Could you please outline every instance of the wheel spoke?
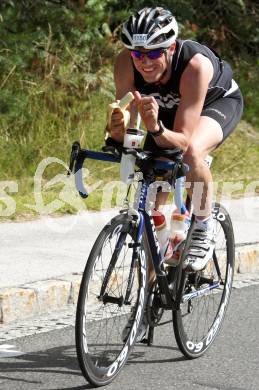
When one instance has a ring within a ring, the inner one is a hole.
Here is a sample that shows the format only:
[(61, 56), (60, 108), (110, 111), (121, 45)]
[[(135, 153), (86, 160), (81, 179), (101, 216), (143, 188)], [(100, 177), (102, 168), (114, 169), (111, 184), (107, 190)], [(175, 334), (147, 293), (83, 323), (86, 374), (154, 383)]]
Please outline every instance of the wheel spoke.
[[(141, 286), (143, 279), (139, 275), (140, 271), (139, 266), (135, 266), (132, 270), (133, 247), (128, 245), (133, 242), (130, 226), (127, 234), (124, 233), (124, 224), (121, 216), (105, 230), (100, 235), (97, 240), (96, 248), (92, 252), (88, 260), (82, 281), (82, 285), (80, 289), (77, 311), (76, 329), (77, 351), (80, 365), (84, 374), (89, 381), (94, 384), (99, 383), (108, 383), (113, 375), (117, 374), (122, 365), (114, 366), (116, 368), (110, 377), (105, 377), (109, 368), (113, 367), (112, 364), (116, 361), (128, 340), (122, 342), (122, 332), (129, 319), (132, 315), (132, 310), (138, 302)], [(130, 272), (133, 272), (133, 282), (130, 293), (131, 299), (131, 305), (125, 305), (124, 301), (127, 289)], [(82, 335), (84, 335), (87, 345), (87, 351), (83, 347)], [(129, 347), (126, 354), (128, 354), (130, 349)], [(101, 288), (103, 294), (100, 296)]]
[(177, 340), (180, 350), (188, 357), (195, 357), (205, 351), (214, 339), (220, 328), (229, 299), (229, 295), (227, 292), (232, 285), (232, 274), (234, 266), (234, 246), (233, 235), (229, 227), (231, 223), (230, 219), (226, 211), (221, 207), (220, 209), (224, 217), (219, 220), (215, 219), (216, 246), (213, 257), (207, 264), (204, 270), (194, 273), (187, 273), (184, 295), (180, 310), (174, 314), (174, 326)]

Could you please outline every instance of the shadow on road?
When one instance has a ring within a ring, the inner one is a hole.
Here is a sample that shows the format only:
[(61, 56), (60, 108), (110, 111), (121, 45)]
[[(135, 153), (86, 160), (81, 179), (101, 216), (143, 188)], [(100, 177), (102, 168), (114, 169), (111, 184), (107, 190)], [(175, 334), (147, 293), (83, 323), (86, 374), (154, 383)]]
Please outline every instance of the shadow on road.
[[(134, 350), (131, 354), (129, 360), (128, 359), (127, 365), (134, 364), (145, 364), (164, 363), (168, 362), (166, 363), (178, 362), (186, 360), (187, 359), (183, 356), (168, 359), (164, 358), (160, 359), (155, 359), (157, 358), (147, 360), (151, 353), (156, 358), (159, 352), (164, 350), (169, 351), (179, 351), (179, 349), (175, 347), (160, 345), (153, 345), (149, 347), (142, 344), (137, 344), (134, 346)], [(138, 353), (138, 349), (142, 349), (141, 354), (140, 351)], [(157, 350), (152, 353), (153, 348)], [(146, 358), (142, 358), (144, 357), (145, 354)]]
[[(44, 386), (44, 389), (74, 390), (89, 389), (93, 387), (88, 384), (83, 385), (84, 379), (82, 376), (81, 371), (78, 365), (74, 345), (49, 349), (43, 352), (29, 353), (16, 358), (2, 359), (0, 362), (0, 389), (31, 389), (35, 390), (35, 388), (39, 389)], [(56, 387), (51, 387), (51, 383), (61, 383)], [(78, 384), (73, 387), (73, 383)], [(80, 386), (77, 385), (81, 382)], [(46, 386), (48, 383), (49, 387)]]
[[(6, 358), (0, 360), (0, 389), (6, 389), (33, 390), (42, 388), (52, 390), (75, 390), (92, 389), (93, 387), (87, 383), (82, 374), (78, 364), (74, 345), (52, 348), (42, 352), (30, 353), (14, 358)], [(182, 357), (173, 359), (147, 360), (145, 358), (150, 357), (150, 353), (152, 353), (152, 349), (161, 350), (161, 354), (165, 350), (175, 350), (176, 348), (166, 346), (152, 345), (150, 348), (142, 344), (137, 344), (134, 348), (126, 365), (137, 364), (148, 364), (170, 362), (174, 362), (184, 360)]]

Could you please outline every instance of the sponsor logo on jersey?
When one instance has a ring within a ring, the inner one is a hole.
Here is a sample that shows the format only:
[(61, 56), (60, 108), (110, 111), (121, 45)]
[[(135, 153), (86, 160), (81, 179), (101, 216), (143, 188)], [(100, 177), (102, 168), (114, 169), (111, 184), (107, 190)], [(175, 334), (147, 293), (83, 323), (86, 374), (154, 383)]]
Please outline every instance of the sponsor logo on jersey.
[(180, 101), (180, 98), (178, 94), (170, 93), (164, 96), (163, 96), (158, 93), (152, 93), (148, 96), (152, 95), (156, 100), (159, 106), (159, 107), (164, 108), (171, 109), (175, 106), (178, 106)]

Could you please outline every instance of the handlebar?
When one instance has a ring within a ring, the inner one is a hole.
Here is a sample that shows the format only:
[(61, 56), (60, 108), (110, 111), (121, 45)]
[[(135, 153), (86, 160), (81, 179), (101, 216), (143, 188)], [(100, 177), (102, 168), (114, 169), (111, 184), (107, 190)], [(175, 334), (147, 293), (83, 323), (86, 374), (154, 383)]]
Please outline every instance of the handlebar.
[[(182, 202), (183, 184), (181, 178), (183, 178), (188, 170), (188, 166), (182, 162), (182, 151), (178, 148), (170, 150), (163, 150), (155, 152), (145, 151), (141, 149), (131, 149), (121, 148), (121, 151), (126, 154), (130, 154), (136, 157), (136, 165), (140, 167), (141, 162), (152, 161), (153, 167), (156, 169), (168, 171), (172, 170), (173, 185), (177, 195), (175, 197), (176, 205), (180, 210), (182, 207)], [(69, 170), (67, 174), (69, 176), (74, 169), (75, 175), (75, 185), (81, 197), (86, 198), (88, 197), (88, 193), (83, 183), (82, 170), (83, 164), (85, 159), (88, 158), (96, 160), (120, 163), (121, 157), (121, 153), (113, 145), (107, 145), (102, 148), (103, 152), (94, 151), (83, 149), (82, 150), (78, 141), (73, 143), (70, 157)], [(154, 160), (159, 157), (165, 157), (174, 161), (162, 160)]]
[(79, 142), (77, 141), (73, 143), (71, 152), (70, 159), (69, 169), (67, 173), (68, 177), (74, 170), (75, 176), (75, 184), (77, 189), (79, 193), (82, 198), (88, 198), (88, 193), (83, 183), (82, 173), (82, 169), (84, 161), (87, 158), (98, 160), (114, 162), (120, 163), (120, 155), (114, 155), (116, 154), (98, 152), (84, 149), (81, 149)]

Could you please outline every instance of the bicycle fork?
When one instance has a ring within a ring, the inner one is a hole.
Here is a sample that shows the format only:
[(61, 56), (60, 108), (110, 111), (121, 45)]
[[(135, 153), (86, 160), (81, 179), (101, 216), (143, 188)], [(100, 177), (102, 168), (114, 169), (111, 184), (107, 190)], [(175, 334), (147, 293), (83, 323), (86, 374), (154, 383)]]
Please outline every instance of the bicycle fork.
[(121, 295), (122, 296), (116, 297), (112, 296), (105, 292), (107, 288), (110, 279), (113, 271), (115, 267), (124, 244), (125, 243), (125, 239), (130, 228), (128, 223), (133, 223), (134, 219), (129, 218), (127, 225), (123, 229), (120, 234), (116, 244), (115, 249), (104, 277), (98, 298), (101, 301), (105, 304), (110, 303), (118, 304), (119, 308), (123, 305), (131, 305), (131, 292), (134, 281), (135, 273), (134, 271), (136, 267), (139, 256), (139, 250), (140, 252), (143, 230), (143, 220), (139, 225), (137, 231), (135, 232), (136, 236), (132, 243), (128, 243), (128, 248), (133, 248), (132, 256), (127, 283), (126, 291), (125, 296)]

